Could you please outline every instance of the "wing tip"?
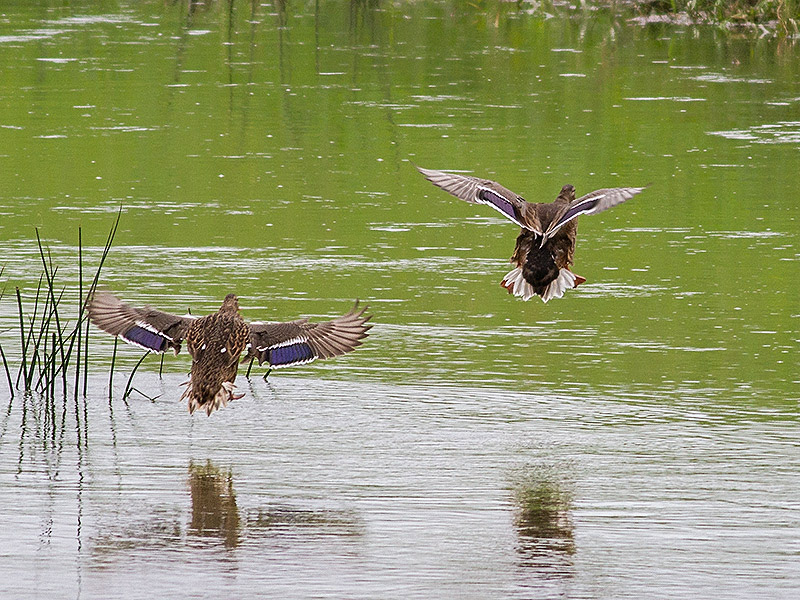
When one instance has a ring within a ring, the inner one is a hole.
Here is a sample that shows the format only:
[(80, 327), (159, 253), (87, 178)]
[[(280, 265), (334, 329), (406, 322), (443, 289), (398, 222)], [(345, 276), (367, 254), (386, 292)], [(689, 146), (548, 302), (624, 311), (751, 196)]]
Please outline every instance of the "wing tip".
[(365, 305), (359, 311), (360, 300), (356, 299), (354, 304), (350, 311), (335, 320), (353, 318), (363, 324), (370, 320), (374, 316), (371, 314), (364, 316), (364, 314), (369, 308), (369, 304)]
[(421, 174), (430, 182), (436, 184), (433, 180), (434, 177), (445, 175), (446, 173), (442, 171), (424, 168), (412, 163), (412, 164), (416, 169)]

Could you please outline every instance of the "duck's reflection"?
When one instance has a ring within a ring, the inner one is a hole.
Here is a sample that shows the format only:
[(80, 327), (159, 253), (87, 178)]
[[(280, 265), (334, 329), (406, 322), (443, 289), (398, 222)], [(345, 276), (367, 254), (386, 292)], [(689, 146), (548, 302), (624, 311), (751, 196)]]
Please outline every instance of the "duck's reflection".
[(348, 511), (323, 509), (318, 510), (282, 503), (272, 503), (241, 508), (237, 499), (234, 477), (231, 469), (221, 469), (209, 461), (202, 463), (190, 462), (188, 469), (188, 485), (191, 504), (191, 516), (187, 519), (185, 510), (178, 506), (151, 505), (133, 506), (127, 503), (124, 510), (125, 522), (120, 521), (119, 515), (109, 522), (92, 541), (93, 554), (99, 567), (128, 555), (135, 556), (146, 550), (149, 557), (152, 551), (180, 548), (192, 551), (201, 548), (221, 546), (230, 551), (229, 558), (235, 558), (235, 550), (243, 543), (256, 544), (263, 548), (285, 543), (287, 539), (299, 544), (317, 544), (324, 538), (334, 536), (358, 539), (363, 533), (363, 525), (356, 515)]
[(517, 535), (517, 549), (521, 565), (552, 577), (572, 576), (572, 556), (575, 552), (574, 529), (572, 517), (572, 494), (568, 484), (561, 482), (551, 469), (541, 468), (528, 468), (517, 477), (513, 490), (513, 496), (515, 508), (515, 523)]
[(233, 486), (233, 479), (231, 471), (223, 471), (207, 461), (205, 465), (189, 464), (189, 483), (191, 495), (192, 511), (191, 521), (188, 528), (188, 534), (208, 538), (216, 538), (222, 540), (227, 548), (232, 548), (238, 545), (240, 537), (240, 518)]

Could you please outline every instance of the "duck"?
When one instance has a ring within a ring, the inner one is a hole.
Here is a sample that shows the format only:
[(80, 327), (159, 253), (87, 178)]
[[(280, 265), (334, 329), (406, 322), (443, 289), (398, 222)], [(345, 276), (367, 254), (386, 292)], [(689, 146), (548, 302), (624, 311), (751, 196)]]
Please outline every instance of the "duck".
[(466, 175), (422, 168), (417, 166), (417, 170), (430, 182), (456, 197), (469, 203), (489, 205), (521, 228), (511, 259), (514, 268), (505, 275), (501, 284), (509, 293), (526, 301), (537, 295), (545, 303), (554, 298), (561, 298), (565, 292), (585, 282), (585, 278), (572, 272), (577, 233), (577, 217), (584, 215), (597, 214), (632, 198), (647, 187), (623, 187), (598, 189), (576, 199), (575, 187), (569, 184), (563, 186), (556, 199), (549, 203), (532, 203), (494, 181)]
[(238, 296), (228, 293), (217, 312), (199, 318), (191, 315), (179, 316), (149, 307), (137, 308), (126, 303), (110, 292), (96, 291), (88, 304), (88, 316), (92, 323), (103, 331), (128, 343), (156, 353), (163, 353), (170, 349), (178, 356), (184, 341), (192, 360), (189, 379), (183, 383), (186, 387), (181, 396), (181, 400), (187, 399), (189, 414), (203, 408), (209, 417), (214, 411), (243, 396), (234, 392), (239, 361), (257, 360), (259, 365), (266, 363), (270, 369), (304, 364), (345, 354), (360, 346), (372, 325), (367, 323), (373, 316), (365, 314), (367, 307), (360, 309), (358, 300), (348, 313), (329, 321), (311, 322), (306, 318), (293, 321), (272, 323), (246, 322), (240, 314)]

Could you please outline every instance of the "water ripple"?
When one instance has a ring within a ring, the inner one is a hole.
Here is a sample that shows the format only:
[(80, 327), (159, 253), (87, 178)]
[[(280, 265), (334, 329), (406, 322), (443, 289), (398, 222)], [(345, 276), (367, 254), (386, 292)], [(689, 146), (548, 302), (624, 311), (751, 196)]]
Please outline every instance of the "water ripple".
[(737, 129), (722, 131), (713, 131), (705, 132), (709, 135), (717, 136), (734, 140), (748, 141), (759, 144), (778, 144), (783, 143), (796, 144), (800, 144), (800, 121), (782, 121), (777, 123), (754, 126), (744, 129)]

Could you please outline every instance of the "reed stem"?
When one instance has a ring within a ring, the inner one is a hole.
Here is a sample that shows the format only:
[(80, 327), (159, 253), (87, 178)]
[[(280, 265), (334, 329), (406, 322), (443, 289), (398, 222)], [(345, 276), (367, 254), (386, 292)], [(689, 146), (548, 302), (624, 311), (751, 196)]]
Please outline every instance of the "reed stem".
[(6, 357), (1, 344), (0, 345), (0, 357), (2, 358), (3, 364), (7, 379), (9, 388), (10, 395), (12, 400), (15, 394), (14, 389)]
[(81, 227), (78, 227), (79, 271), (78, 285), (79, 289), (78, 301), (79, 303), (77, 324), (74, 331), (77, 336), (77, 342), (76, 361), (77, 367), (75, 370), (74, 393), (75, 398), (77, 399), (79, 387), (80, 368), (81, 360), (81, 319), (83, 308), (82, 279), (82, 236)]
[(112, 355), (111, 365), (109, 375), (109, 384), (108, 395), (109, 405), (111, 405), (113, 394), (113, 376), (116, 356), (118, 344), (118, 337), (115, 337)]
[(135, 366), (132, 371), (127, 382), (123, 396), (125, 400), (128, 398), (131, 392), (131, 384), (134, 376), (139, 367), (147, 356), (151, 353), (148, 350), (140, 359)]
[[(88, 389), (89, 333), (88, 305), (97, 287), (103, 266), (109, 254), (122, 214), (121, 205), (107, 237), (98, 266), (87, 291), (85, 283), (82, 228), (78, 227), (78, 313), (74, 326), (67, 320), (62, 320), (64, 310), (61, 304), (67, 291), (65, 286), (56, 292), (56, 280), (59, 268), (53, 265), (53, 256), (41, 237), (39, 229), (34, 229), (42, 268), (31, 312), (30, 305), (24, 306), (22, 292), (19, 287), (15, 287), (18, 316), (21, 357), (15, 381), (11, 375), (11, 370), (4, 352), (0, 346), (0, 354), (12, 397), (20, 388), (29, 391), (36, 390), (53, 399), (54, 412), (55, 379), (60, 376), (66, 402), (69, 391), (68, 379), (74, 382), (73, 394), (78, 412), (77, 398), (81, 392), (80, 384), (82, 380), (84, 398)], [(0, 290), (0, 299), (4, 298), (4, 290)], [(109, 389), (109, 400), (113, 395), (113, 390)], [(88, 410), (84, 403), (84, 419)], [(113, 379), (113, 358), (110, 383)], [(73, 374), (69, 370), (73, 364), (75, 370)], [(0, 276), (4, 272), (0, 266)]]
[(21, 296), (19, 287), (16, 287), (16, 294), (18, 307), (20, 326), (22, 364), (17, 377), (16, 386), (19, 386), (19, 382), (22, 374), (27, 372), (27, 356), (26, 358), (27, 351), (24, 320)]
[(39, 232), (38, 227), (35, 230), (41, 260), (43, 266), (45, 279), (47, 283), (47, 289), (49, 301), (52, 305), (52, 315), (55, 319), (62, 369), (61, 370), (64, 389), (67, 390), (67, 374), (68, 360), (64, 350), (64, 340), (63, 338), (64, 328), (62, 328), (58, 310), (58, 305), (64, 294), (63, 288), (57, 300), (54, 290), (54, 279), (56, 270), (52, 268), (52, 258), (48, 250), (46, 257)]

